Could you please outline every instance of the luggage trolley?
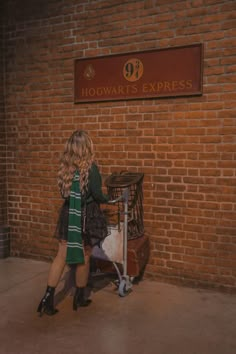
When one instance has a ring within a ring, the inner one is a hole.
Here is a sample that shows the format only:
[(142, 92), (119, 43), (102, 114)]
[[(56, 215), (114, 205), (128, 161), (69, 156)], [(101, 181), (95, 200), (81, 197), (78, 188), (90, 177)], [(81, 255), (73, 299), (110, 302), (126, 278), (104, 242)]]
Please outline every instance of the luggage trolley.
[(143, 197), (142, 190), (142, 184), (144, 175), (140, 173), (131, 173), (126, 171), (118, 174), (114, 173), (107, 178), (105, 182), (110, 200), (108, 203), (108, 208), (106, 211), (108, 222), (109, 234), (105, 240), (93, 248), (92, 256), (100, 260), (111, 261), (117, 273), (118, 277), (117, 287), (120, 296), (125, 296), (132, 290), (132, 277), (127, 274), (127, 245), (128, 241), (142, 236), (144, 231), (143, 220), (143, 212), (142, 201)]

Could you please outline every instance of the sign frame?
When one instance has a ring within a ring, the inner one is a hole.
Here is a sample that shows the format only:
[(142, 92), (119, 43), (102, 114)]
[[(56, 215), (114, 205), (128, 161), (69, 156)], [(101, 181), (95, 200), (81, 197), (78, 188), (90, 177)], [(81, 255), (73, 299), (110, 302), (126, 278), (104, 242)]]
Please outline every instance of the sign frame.
[[(103, 102), (113, 101), (134, 100), (166, 98), (176, 97), (199, 96), (203, 94), (203, 43), (197, 43), (195, 44), (133, 52), (74, 59), (74, 104), (82, 103)], [(114, 66), (120, 68), (117, 77), (102, 75), (107, 70), (109, 74), (113, 73)], [(148, 80), (153, 75), (151, 64), (154, 68), (154, 78), (150, 81), (145, 83), (145, 74), (150, 76)], [(159, 73), (154, 65), (158, 60), (161, 68)], [(173, 64), (176, 64), (175, 59), (177, 57), (177, 64), (179, 71), (173, 69)], [(162, 81), (159, 81), (155, 76), (162, 77)], [(189, 67), (186, 66), (187, 60), (189, 57)], [(94, 87), (90, 86), (93, 82), (97, 83)], [(196, 65), (194, 67), (190, 67), (191, 63)], [(163, 80), (163, 74), (168, 78)], [(180, 80), (180, 75), (183, 75), (183, 80)], [(148, 92), (148, 88), (152, 89), (152, 92)], [(108, 81), (110, 86), (105, 86)], [(173, 74), (173, 80), (169, 77)], [(148, 70), (145, 67), (145, 61), (147, 66)], [(170, 88), (174, 88), (172, 93)], [(142, 84), (142, 93), (140, 88)], [(166, 93), (163, 88), (167, 89)], [(96, 69), (100, 67), (100, 71)], [(111, 84), (112, 80), (116, 80)], [(107, 91), (110, 94), (106, 95)], [(135, 70), (129, 70), (135, 68)]]

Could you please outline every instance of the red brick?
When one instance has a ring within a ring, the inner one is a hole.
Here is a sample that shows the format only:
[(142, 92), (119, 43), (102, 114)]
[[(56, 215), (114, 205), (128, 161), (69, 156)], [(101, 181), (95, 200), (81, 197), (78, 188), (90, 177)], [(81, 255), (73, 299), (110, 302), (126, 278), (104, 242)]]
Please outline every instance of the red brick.
[[(66, 0), (63, 7), (49, 3), (39, 24), (37, 20), (38, 5), (31, 2), (28, 9), (29, 20), (22, 11), (14, 21), (14, 5), (11, 15), (12, 22), (6, 23), (4, 51), (6, 66), (5, 78), (6, 82), (5, 102), (0, 94), (0, 224), (10, 220), (13, 255), (51, 257), (56, 247), (47, 241), (55, 225), (61, 201), (56, 184), (56, 175), (60, 156), (67, 138), (72, 131), (79, 128), (87, 130), (93, 137), (97, 159), (104, 177), (114, 171), (126, 169), (145, 173), (144, 194), (145, 228), (149, 232), (153, 250), (146, 271), (147, 276), (191, 284), (229, 289), (235, 289), (235, 258), (234, 239), (236, 203), (235, 192), (235, 116), (235, 46), (234, 2), (208, 0), (207, 6), (202, 0), (194, 0), (185, 9), (185, 19), (181, 1), (173, 3), (171, 8), (162, 0), (158, 4), (154, 1), (136, 2), (124, 5), (122, 1), (109, 8), (105, 3), (71, 6)], [(73, 59), (156, 48), (157, 37), (159, 48), (190, 44), (200, 42), (204, 43), (203, 96), (78, 104), (73, 103)], [(0, 36), (0, 49), (4, 46)], [(0, 89), (3, 81), (0, 73)], [(3, 68), (3, 56), (0, 60)]]

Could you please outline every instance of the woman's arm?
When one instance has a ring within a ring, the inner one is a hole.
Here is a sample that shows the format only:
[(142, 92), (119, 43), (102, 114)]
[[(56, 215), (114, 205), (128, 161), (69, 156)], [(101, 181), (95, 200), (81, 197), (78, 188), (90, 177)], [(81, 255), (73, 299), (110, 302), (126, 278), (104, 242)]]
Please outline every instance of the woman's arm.
[(90, 171), (89, 180), (89, 195), (87, 200), (87, 204), (90, 200), (90, 197), (92, 197), (92, 200), (90, 201), (94, 200), (99, 203), (104, 203), (108, 202), (109, 198), (106, 194), (103, 194), (102, 189), (102, 180), (101, 175), (99, 171), (98, 166), (95, 164), (93, 164)]

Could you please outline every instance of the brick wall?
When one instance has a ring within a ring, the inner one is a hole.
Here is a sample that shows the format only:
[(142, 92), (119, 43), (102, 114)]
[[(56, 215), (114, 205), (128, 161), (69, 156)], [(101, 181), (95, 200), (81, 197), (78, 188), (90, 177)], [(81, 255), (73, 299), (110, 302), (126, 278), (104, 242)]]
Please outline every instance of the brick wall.
[[(5, 123), (4, 102), (4, 65), (3, 54), (4, 50), (3, 39), (3, 28), (1, 19), (2, 19), (0, 14), (0, 226), (7, 224), (7, 203), (6, 180), (6, 136)], [(2, 14), (1, 8), (0, 4), (0, 11)]]
[[(205, 286), (232, 291), (236, 289), (236, 126), (235, 94), (236, 42), (235, 19), (236, 4), (234, 0), (193, 0), (87, 1), (58, 1), (48, 0), (37, 2), (12, 0), (5, 3), (6, 30), (5, 53), (7, 141), (8, 215), (11, 231), (13, 255), (50, 258), (54, 253), (56, 245), (52, 237), (59, 207), (61, 203), (56, 184), (58, 160), (66, 139), (75, 128), (87, 129), (93, 138), (97, 157), (103, 177), (115, 170), (127, 170), (145, 172), (144, 190), (145, 229), (150, 238), (152, 251), (145, 275), (152, 278), (198, 286)], [(73, 104), (73, 59), (78, 58), (191, 44), (200, 42), (204, 44), (204, 94), (200, 97), (175, 98), (83, 104), (77, 105)]]

